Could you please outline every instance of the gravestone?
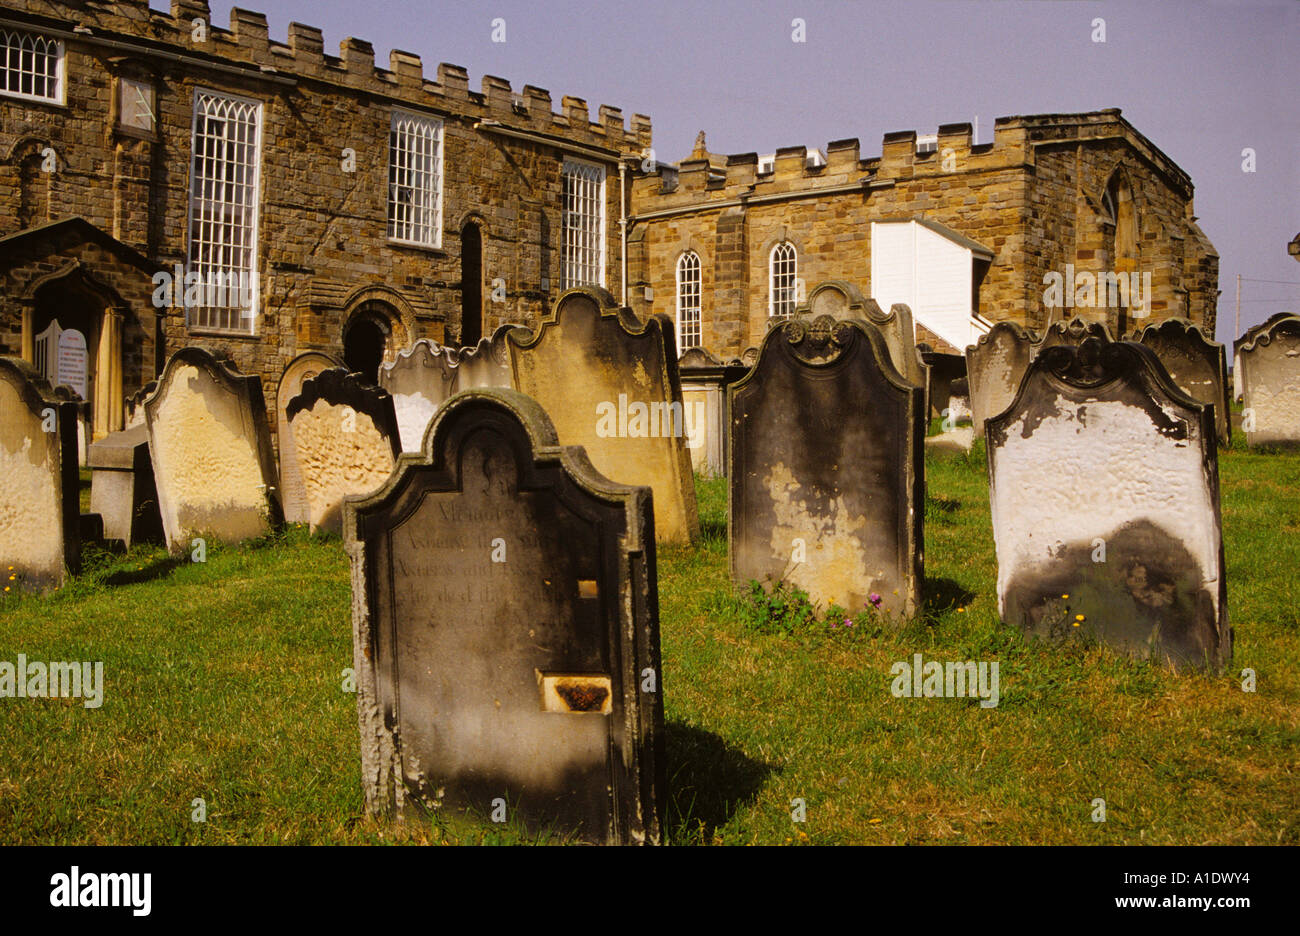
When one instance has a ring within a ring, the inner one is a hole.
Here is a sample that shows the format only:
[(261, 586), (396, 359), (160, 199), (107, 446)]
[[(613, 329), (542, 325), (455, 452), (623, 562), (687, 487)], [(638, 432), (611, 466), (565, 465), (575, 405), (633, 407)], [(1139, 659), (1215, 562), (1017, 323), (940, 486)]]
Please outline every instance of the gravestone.
[(55, 383), (68, 386), (83, 400), (87, 399), (87, 384), (88, 364), (86, 339), (83, 333), (74, 329), (67, 329), (60, 332), (57, 344), (57, 368), (58, 376)]
[(279, 481), (280, 495), (285, 521), (291, 523), (309, 523), (309, 509), (298, 456), (285, 411), (290, 401), (300, 393), (304, 382), (327, 369), (342, 366), (342, 362), (324, 352), (306, 351), (291, 360), (282, 373), (276, 393), (277, 441), (279, 449)]
[(75, 573), (80, 569), (79, 480), (77, 453), (77, 415), (75, 403), (57, 401), (50, 386), (25, 361), (0, 356), (0, 480), (0, 584), (14, 592), (26, 589), (44, 590), (61, 586), (68, 571)]
[(519, 330), (518, 334), (523, 338), (528, 334), (527, 329), (515, 324), (506, 324), (498, 327), (490, 338), (482, 338), (475, 346), (462, 348), (457, 352), (454, 360), (456, 371), (455, 391), (487, 387), (513, 387), (514, 376), (511, 369), (507, 336)]
[(748, 368), (736, 361), (726, 364), (700, 346), (684, 351), (679, 360), (688, 449), (691, 457), (693, 471), (706, 476), (721, 477), (726, 473), (725, 451), (728, 425), (726, 387), (747, 374)]
[(1266, 327), (1257, 331), (1238, 349), (1243, 387), (1242, 425), (1248, 445), (1269, 445), (1286, 448), (1300, 447), (1300, 315), (1280, 318), (1274, 317)]
[(1244, 394), (1244, 387), (1241, 376), (1240, 347), (1253, 340), (1256, 335), (1266, 330), (1279, 320), (1291, 317), (1295, 313), (1283, 312), (1273, 313), (1266, 321), (1256, 325), (1248, 327), (1244, 333), (1234, 340), (1233, 347), (1234, 360), (1233, 367), (1233, 392), (1235, 401), (1242, 401)]
[(1014, 322), (1003, 321), (995, 324), (973, 345), (967, 347), (966, 352), (969, 397), (975, 438), (983, 438), (985, 421), (1004, 410), (1013, 400), (1034, 353), (1034, 335)]
[(1150, 348), (1157, 356), (1176, 385), (1186, 394), (1199, 401), (1213, 406), (1218, 444), (1227, 445), (1231, 438), (1231, 422), (1228, 399), (1226, 351), (1223, 345), (1207, 339), (1198, 327), (1186, 318), (1170, 318), (1158, 324), (1152, 324), (1138, 331), (1132, 339)]
[(796, 317), (767, 332), (755, 367), (728, 391), (731, 417), (729, 527), (731, 573), (734, 582), (787, 580), (824, 607), (835, 603), (854, 612), (866, 607), (873, 592), (881, 597), (881, 609), (892, 616), (912, 614), (919, 606), (922, 575), (924, 476), (922, 443), (925, 433), (923, 391), (895, 370), (881, 332), (864, 321), (837, 321), (825, 315), (810, 322)]
[(865, 304), (866, 320), (878, 328), (885, 340), (895, 369), (909, 382), (924, 389), (925, 413), (929, 411), (929, 368), (923, 362), (917, 348), (914, 325), (910, 307), (901, 303), (894, 303), (888, 313), (883, 312), (874, 299), (866, 299)]
[(137, 425), (127, 429), (110, 434), (89, 446), (89, 463), (92, 470), (91, 511), (102, 516), (104, 538), (120, 541), (128, 548), (139, 542), (165, 542), (149, 451), (147, 426)]
[(394, 360), (380, 365), (378, 385), (391, 396), (399, 431), (402, 451), (419, 452), (424, 433), (436, 409), (455, 392), (456, 371), (452, 350), (441, 346), (429, 339), (420, 339), (408, 348), (399, 351)]
[(402, 815), (416, 806), (464, 809), (597, 843), (659, 843), (663, 836), (664, 750), (652, 494), (648, 488), (612, 483), (596, 472), (580, 446), (560, 446), (554, 427), (537, 402), (510, 389), (476, 389), (455, 395), (436, 413), (420, 455), (404, 454), (384, 487), (365, 498), (348, 498), (344, 510), (345, 542), (352, 561), (354, 654), (365, 801), (372, 815)]
[(289, 402), (285, 413), (299, 461), (312, 531), (342, 532), (342, 500), (349, 495), (363, 495), (377, 489), (388, 479), (400, 450), (399, 431), (390, 394), (366, 382), (360, 373), (349, 374), (346, 368), (330, 368), (303, 382), (301, 393)]
[(1104, 322), (1086, 320), (1078, 316), (1074, 316), (1066, 321), (1056, 321), (1047, 327), (1041, 339), (1034, 347), (1035, 356), (1047, 348), (1064, 345), (1077, 346), (1087, 339), (1092, 338), (1106, 342), (1113, 340), (1108, 327)]
[(267, 534), (283, 520), (276, 490), (276, 471), (260, 378), (238, 374), (203, 347), (192, 346), (178, 350), (168, 359), (155, 390), (142, 402), (149, 433), (149, 448), (165, 535), (170, 552), (178, 554), (192, 549), (194, 539), (212, 537), (230, 543)]
[(551, 418), (564, 445), (582, 445), (599, 472), (620, 482), (649, 486), (654, 490), (655, 528), (660, 542), (687, 543), (697, 539), (699, 528), (690, 456), (686, 446), (685, 415), (677, 365), (672, 322), (663, 315), (653, 315), (642, 325), (628, 309), (617, 308), (611, 295), (600, 288), (566, 290), (534, 334), (520, 328), (507, 334), (515, 388), (537, 400)]
[(1077, 634), (1108, 644), (1124, 653), (1167, 661), (1178, 668), (1223, 666), (1231, 657), (1220, 519), (1217, 456), (1212, 412), (1176, 387), (1152, 351), (1135, 342), (1107, 343), (1093, 337), (1079, 346), (1050, 347), (1035, 359), (1012, 405), (986, 422), (993, 527), (998, 563), (999, 608), (1004, 622), (1054, 640)]

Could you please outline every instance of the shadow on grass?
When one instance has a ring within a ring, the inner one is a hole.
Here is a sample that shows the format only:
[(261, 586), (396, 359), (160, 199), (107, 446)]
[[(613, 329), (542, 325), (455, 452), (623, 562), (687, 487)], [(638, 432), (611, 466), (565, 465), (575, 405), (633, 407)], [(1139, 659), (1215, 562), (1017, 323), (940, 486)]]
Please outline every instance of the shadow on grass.
[(967, 605), (975, 598), (975, 594), (951, 579), (927, 577), (924, 582), (922, 594), (923, 614), (927, 616), (940, 614), (953, 608)]
[(156, 580), (169, 575), (174, 569), (191, 560), (190, 554), (186, 553), (178, 556), (167, 555), (151, 558), (137, 569), (120, 569), (97, 577), (97, 583), (106, 586), (121, 586)]
[(680, 722), (669, 722), (666, 726), (666, 750), (669, 797), (665, 819), (668, 842), (676, 845), (698, 840), (702, 844), (709, 844), (716, 829), (726, 824), (738, 808), (754, 799), (774, 769), (771, 765), (750, 758), (714, 734)]

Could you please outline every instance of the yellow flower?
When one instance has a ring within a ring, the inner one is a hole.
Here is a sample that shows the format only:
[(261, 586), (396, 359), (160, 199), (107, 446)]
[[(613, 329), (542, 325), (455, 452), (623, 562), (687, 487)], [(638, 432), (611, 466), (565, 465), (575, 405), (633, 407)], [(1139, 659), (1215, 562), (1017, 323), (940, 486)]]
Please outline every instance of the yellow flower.
[(965, 609), (964, 607), (958, 607), (957, 610), (960, 613), (964, 613)]
[(1075, 619), (1080, 622), (1085, 621), (1085, 615), (1081, 614), (1076, 614)]
[(1070, 595), (1066, 594), (1062, 594), (1062, 599), (1068, 599)]
[(880, 818), (874, 818), (869, 821), (871, 825), (872, 824), (878, 824), (884, 821)]
[(804, 832), (800, 831), (798, 834), (800, 839), (804, 841), (808, 840), (808, 836)]
[(1074, 621), (1073, 623), (1072, 621), (1072, 626), (1077, 627), (1079, 626), (1079, 622), (1078, 621)]

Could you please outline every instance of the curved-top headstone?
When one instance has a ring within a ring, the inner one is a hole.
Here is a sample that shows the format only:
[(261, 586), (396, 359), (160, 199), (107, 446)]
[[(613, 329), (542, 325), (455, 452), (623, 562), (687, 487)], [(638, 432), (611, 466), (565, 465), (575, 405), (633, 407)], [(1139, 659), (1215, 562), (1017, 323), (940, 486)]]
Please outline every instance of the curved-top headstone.
[(514, 333), (522, 337), (528, 332), (522, 325), (505, 324), (498, 327), (491, 336), (482, 338), (475, 346), (462, 348), (457, 352), (455, 360), (456, 374), (455, 391), (487, 387), (514, 387), (514, 379), (511, 368), (507, 340), (507, 336)]
[(1211, 411), (1176, 387), (1152, 351), (1134, 342), (1105, 343), (1091, 338), (1078, 347), (1050, 347), (1034, 360), (1012, 405), (987, 421), (991, 507), (998, 566), (999, 607), (1003, 620), (1030, 633), (1059, 639), (1078, 632), (1134, 655), (1167, 660), (1177, 667), (1222, 667), (1231, 657), (1231, 632), (1228, 628), (1215, 437)]
[(0, 479), (0, 567), (5, 588), (42, 590), (61, 586), (67, 571), (77, 572), (80, 562), (77, 403), (58, 401), (48, 384), (24, 361), (0, 356)]
[(728, 390), (731, 423), (729, 525), (731, 575), (736, 584), (784, 580), (805, 590), (813, 602), (857, 611), (877, 602), (889, 615), (910, 614), (921, 604), (924, 474), (922, 447), (925, 430), (923, 391), (894, 369), (885, 341), (875, 326), (859, 321), (837, 321), (826, 315), (811, 322), (795, 318), (768, 332), (753, 370)]
[(1296, 313), (1284, 312), (1276, 312), (1263, 322), (1249, 327), (1239, 336), (1233, 342), (1234, 361), (1233, 366), (1233, 386), (1234, 400), (1241, 401), (1244, 395), (1244, 387), (1241, 377), (1240, 347), (1253, 340), (1255, 336), (1269, 328), (1278, 321), (1291, 317)]
[(1003, 411), (1013, 400), (1034, 355), (1033, 336), (1025, 329), (1014, 322), (1002, 321), (993, 325), (975, 344), (966, 348), (967, 376), (973, 427), (976, 438), (983, 438), (986, 419)]
[(150, 440), (149, 448), (165, 535), (172, 554), (190, 550), (193, 539), (212, 536), (229, 543), (263, 535), (277, 526), (283, 517), (276, 489), (276, 469), (260, 378), (237, 373), (202, 347), (193, 346), (179, 350), (168, 359), (155, 390), (143, 402)]
[(401, 450), (392, 397), (387, 392), (365, 382), (362, 373), (349, 373), (346, 368), (331, 368), (303, 382), (302, 391), (286, 406), (286, 416), (298, 455), (309, 512), (311, 531), (342, 532), (342, 500), (349, 495), (363, 495), (379, 488), (388, 477)]
[(437, 408), (454, 393), (457, 373), (451, 349), (441, 346), (429, 339), (420, 339), (411, 346), (398, 352), (393, 361), (381, 364), (378, 376), (379, 386), (391, 395), (399, 429), (402, 451), (415, 452), (420, 450), (425, 431)]
[(1139, 330), (1132, 339), (1152, 349), (1177, 386), (1194, 399), (1214, 406), (1216, 431), (1219, 444), (1228, 445), (1231, 437), (1231, 422), (1228, 400), (1226, 351), (1223, 345), (1207, 339), (1200, 329), (1188, 319), (1175, 317)]
[(628, 309), (620, 309), (604, 289), (584, 288), (565, 291), (532, 335), (522, 328), (508, 334), (515, 388), (538, 401), (553, 421), (563, 445), (582, 445), (599, 472), (623, 483), (647, 485), (654, 490), (655, 528), (660, 542), (690, 543), (698, 537), (699, 527), (672, 322), (663, 315), (653, 315), (642, 325)]
[(1242, 427), (1249, 445), (1271, 445), (1290, 448), (1300, 446), (1300, 316), (1273, 317), (1267, 326), (1255, 332), (1238, 350), (1243, 389)]
[(298, 457), (285, 411), (290, 401), (300, 393), (304, 382), (327, 369), (342, 366), (342, 362), (323, 352), (309, 351), (298, 355), (284, 368), (276, 393), (277, 437), (279, 449), (279, 464), (280, 494), (286, 523), (309, 523), (309, 510)]
[(550, 828), (593, 843), (658, 843), (661, 839), (664, 784), (663, 728), (652, 495), (649, 489), (613, 483), (598, 473), (579, 446), (561, 446), (551, 422), (536, 401), (510, 389), (479, 389), (459, 393), (438, 409), (419, 455), (403, 454), (387, 484), (367, 497), (345, 502), (345, 542), (352, 561), (354, 659), (366, 804), (371, 814), (400, 815), (414, 805), (471, 809), (480, 815), (522, 820), (530, 828)]

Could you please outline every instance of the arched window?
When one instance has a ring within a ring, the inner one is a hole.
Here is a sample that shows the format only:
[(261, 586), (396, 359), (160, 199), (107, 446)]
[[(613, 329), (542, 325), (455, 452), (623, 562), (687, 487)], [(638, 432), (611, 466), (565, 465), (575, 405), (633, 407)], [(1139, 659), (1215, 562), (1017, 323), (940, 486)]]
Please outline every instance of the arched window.
[(1103, 206), (1110, 216), (1115, 225), (1114, 240), (1114, 258), (1119, 259), (1137, 259), (1137, 239), (1135, 209), (1132, 191), (1127, 178), (1122, 171), (1117, 171), (1111, 176), (1102, 199)]
[(787, 317), (794, 313), (796, 305), (797, 256), (794, 246), (788, 242), (781, 242), (774, 247), (770, 255), (769, 296), (769, 316), (774, 317)]
[(679, 352), (701, 344), (701, 265), (699, 256), (693, 251), (686, 251), (679, 259), (676, 270), (677, 296), (677, 331)]

